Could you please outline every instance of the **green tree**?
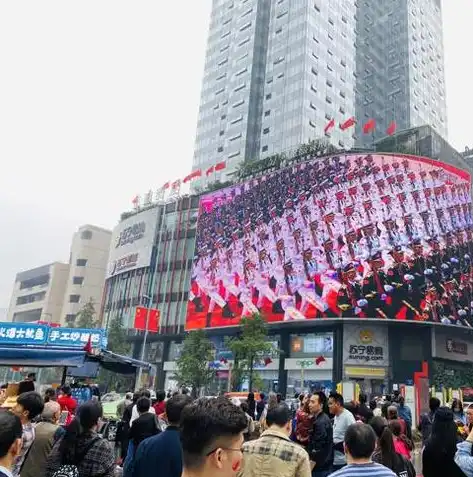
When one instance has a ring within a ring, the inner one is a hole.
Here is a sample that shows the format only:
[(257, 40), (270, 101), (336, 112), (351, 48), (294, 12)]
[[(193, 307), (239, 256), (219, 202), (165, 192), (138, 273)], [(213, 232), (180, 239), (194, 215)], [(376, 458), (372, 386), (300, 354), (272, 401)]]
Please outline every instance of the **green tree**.
[(130, 343), (127, 340), (127, 332), (123, 326), (121, 318), (117, 316), (111, 320), (109, 326), (107, 330), (108, 341), (107, 348), (108, 350), (121, 355), (127, 355), (130, 353), (131, 349)]
[(204, 330), (198, 330), (188, 333), (184, 341), (180, 356), (176, 362), (177, 371), (174, 376), (179, 385), (191, 387), (195, 398), (202, 388), (209, 385), (213, 379), (215, 374), (215, 370), (209, 368), (209, 364), (214, 358), (214, 349), (212, 344), (205, 334)]
[(96, 328), (98, 324), (97, 322), (95, 306), (92, 297), (82, 308), (77, 314), (76, 319), (76, 328)]
[(236, 362), (235, 369), (239, 380), (248, 379), (249, 383), (249, 390), (252, 391), (255, 379), (255, 366), (266, 358), (275, 356), (279, 354), (279, 350), (271, 342), (267, 341), (268, 333), (267, 321), (262, 314), (253, 314), (252, 316), (242, 318), (241, 323), (241, 333), (238, 337), (228, 339), (227, 342), (229, 348), (233, 353)]

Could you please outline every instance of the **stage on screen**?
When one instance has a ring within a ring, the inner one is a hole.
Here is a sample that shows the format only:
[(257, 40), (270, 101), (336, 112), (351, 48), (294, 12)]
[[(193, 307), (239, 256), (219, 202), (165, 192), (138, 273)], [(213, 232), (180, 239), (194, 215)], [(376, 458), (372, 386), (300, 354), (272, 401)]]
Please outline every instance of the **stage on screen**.
[(471, 327), (473, 323), (471, 311), (473, 280), (471, 261), (473, 250), (473, 233), (469, 174), (452, 166), (423, 158), (388, 155), (343, 155), (304, 163), (201, 197), (196, 248), (186, 329), (237, 325), (242, 317), (260, 311), (272, 322), (318, 320), (351, 317), (422, 321)]

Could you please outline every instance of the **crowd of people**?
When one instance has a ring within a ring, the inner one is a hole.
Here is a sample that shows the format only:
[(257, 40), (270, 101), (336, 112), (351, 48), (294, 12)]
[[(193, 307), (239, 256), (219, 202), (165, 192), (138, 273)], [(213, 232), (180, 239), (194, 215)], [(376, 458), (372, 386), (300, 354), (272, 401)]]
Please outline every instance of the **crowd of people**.
[[(17, 396), (14, 407), (1, 409), (0, 416), (0, 477), (147, 477), (151, 476), (182, 477), (416, 477), (416, 471), (412, 462), (416, 440), (411, 411), (398, 391), (385, 397), (381, 406), (362, 394), (356, 402), (345, 403), (341, 395), (333, 391), (328, 397), (322, 392), (299, 395), (299, 408), (294, 412), (281, 395), (271, 394), (267, 398), (261, 393), (257, 401), (253, 392), (239, 402), (225, 397), (193, 399), (185, 390), (171, 396), (159, 391), (153, 404), (147, 390), (128, 395), (117, 409), (122, 424), (115, 444), (100, 434), (103, 416), (100, 400), (92, 399), (77, 407), (68, 393), (71, 389), (66, 386), (58, 393), (48, 390), (42, 397), (37, 391), (28, 391)], [(441, 406), (438, 398), (430, 398), (430, 411), (420, 417), (419, 429), (422, 437), (422, 477), (473, 477), (473, 406), (464, 411), (462, 403), (456, 398), (450, 407)], [(59, 425), (59, 417), (63, 412), (73, 413), (69, 424)]]
[(225, 320), (263, 310), (270, 319), (293, 320), (320, 317), (359, 317), (407, 319), (473, 326), (471, 309), (473, 286), (472, 264), (473, 226), (468, 179), (438, 164), (392, 156), (370, 155), (363, 156), (347, 155), (304, 163), (202, 198), (188, 319), (197, 313), (206, 313), (206, 326), (213, 326), (216, 317)]

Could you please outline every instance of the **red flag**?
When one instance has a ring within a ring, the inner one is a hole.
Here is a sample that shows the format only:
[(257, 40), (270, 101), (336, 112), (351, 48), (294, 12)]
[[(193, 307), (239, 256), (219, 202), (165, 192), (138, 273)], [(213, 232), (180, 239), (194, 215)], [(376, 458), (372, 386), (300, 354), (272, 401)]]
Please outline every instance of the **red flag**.
[(355, 117), (351, 117), (343, 123), (341, 124), (340, 125), (340, 129), (343, 131), (352, 127), (356, 124), (356, 121)]
[(189, 182), (192, 178), (192, 174), (190, 174), (184, 177), (186, 178), (183, 179), (183, 183), (185, 183)]
[(374, 131), (376, 127), (376, 123), (375, 119), (371, 118), (364, 124), (363, 129), (364, 134), (367, 134)]
[(324, 133), (327, 134), (331, 129), (335, 127), (335, 120), (333, 119), (331, 119), (327, 124), (324, 129)]
[(191, 174), (191, 178), (201, 177), (202, 176), (202, 172), (201, 169), (198, 169), (194, 171)]
[(150, 309), (143, 307), (137, 307), (135, 313), (134, 328), (138, 330), (146, 330), (146, 320), (148, 320), (148, 331), (153, 332), (157, 332), (159, 323), (159, 318), (160, 314), (158, 309)]
[(134, 207), (137, 207), (139, 204), (139, 196), (137, 195), (132, 199), (132, 203)]
[(90, 333), (89, 336), (89, 337), (87, 342), (83, 348), (83, 352), (84, 351), (88, 353), (90, 353), (92, 352), (91, 335)]
[(388, 127), (386, 131), (387, 135), (391, 135), (390, 136), (395, 134), (397, 127), (396, 121), (393, 120)]
[(206, 174), (207, 176), (211, 175), (214, 171), (214, 166), (211, 166), (211, 167), (207, 169)]
[(321, 363), (326, 362), (326, 360), (324, 356), (320, 356), (316, 358), (315, 359), (315, 363), (316, 365), (320, 365)]
[(226, 168), (226, 162), (224, 161), (220, 161), (222, 162), (218, 162), (215, 166), (215, 171), (219, 171), (222, 170)]
[(263, 361), (264, 361), (265, 366), (267, 366), (272, 363), (272, 359), (269, 357), (265, 357)]
[(181, 181), (179, 180), (177, 180), (171, 184), (172, 189), (175, 190), (179, 188), (180, 186)]
[(169, 189), (170, 185), (171, 185), (169, 181), (167, 182), (162, 186), (161, 190), (165, 190)]

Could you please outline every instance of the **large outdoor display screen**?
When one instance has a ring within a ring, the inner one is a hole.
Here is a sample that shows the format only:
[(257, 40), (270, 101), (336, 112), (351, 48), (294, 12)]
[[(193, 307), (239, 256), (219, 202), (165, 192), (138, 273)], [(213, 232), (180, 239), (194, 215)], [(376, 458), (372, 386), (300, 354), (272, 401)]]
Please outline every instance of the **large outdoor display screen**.
[(471, 213), (470, 175), (466, 172), (436, 161), (411, 156), (350, 154), (310, 161), (286, 168), (240, 185), (217, 191), (201, 198), (196, 247), (187, 318), (187, 329), (237, 325), (242, 317), (260, 311), (272, 322), (333, 319), (338, 318), (371, 318), (397, 320), (412, 320), (472, 327), (471, 307), (473, 284), (471, 262), (473, 242), (473, 225)]

